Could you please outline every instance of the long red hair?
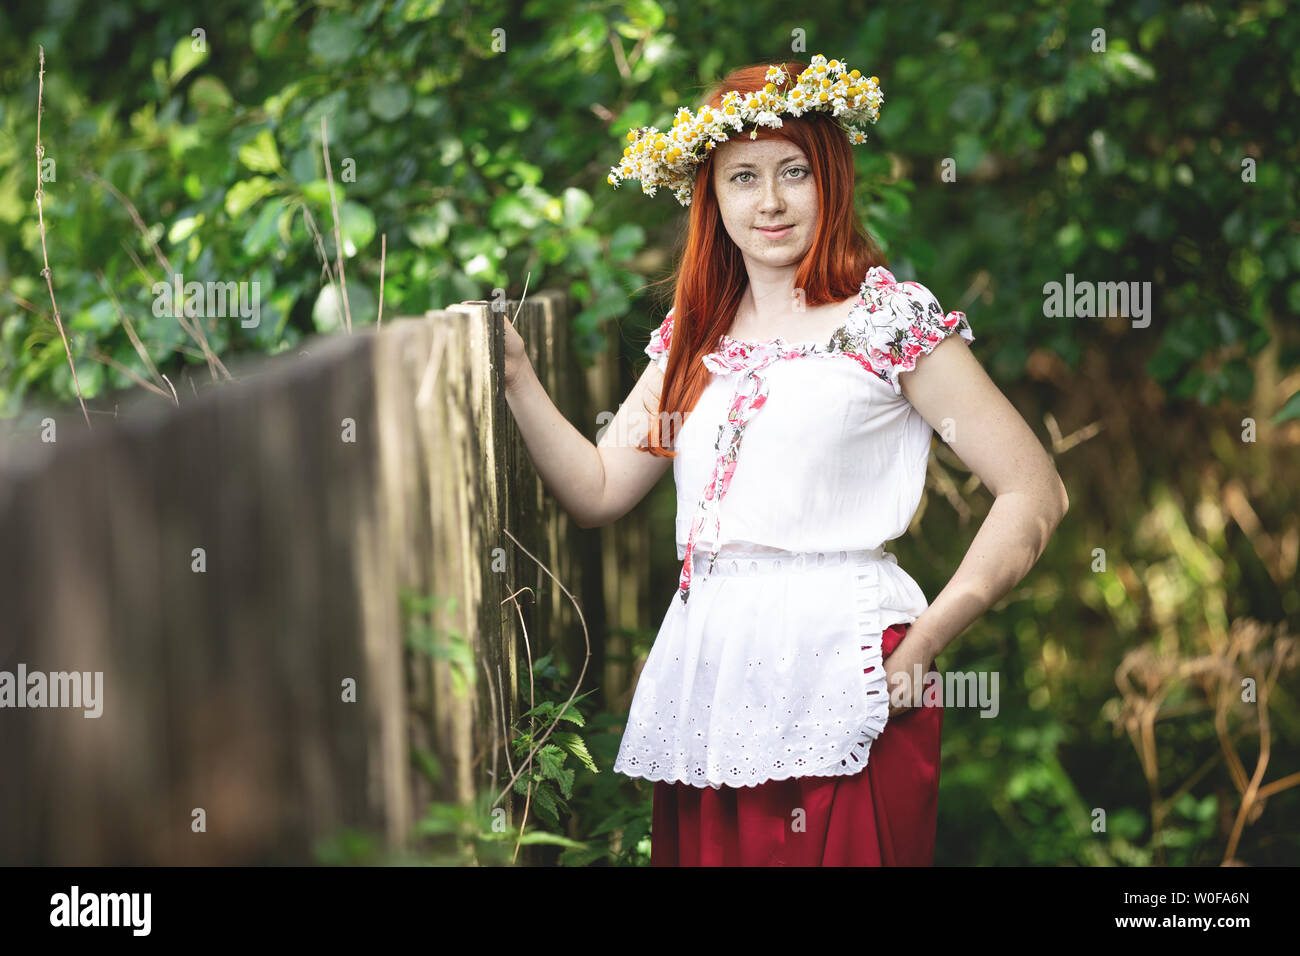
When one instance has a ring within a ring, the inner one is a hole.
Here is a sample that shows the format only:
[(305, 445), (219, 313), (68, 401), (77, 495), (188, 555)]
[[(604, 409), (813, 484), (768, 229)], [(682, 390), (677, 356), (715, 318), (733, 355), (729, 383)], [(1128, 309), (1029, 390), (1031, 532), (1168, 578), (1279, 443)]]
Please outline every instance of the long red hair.
[[(742, 254), (725, 229), (713, 186), (712, 153), (697, 166), (684, 248), (676, 271), (664, 281), (673, 285), (673, 328), (658, 415), (651, 418), (647, 452), (672, 459), (677, 454), (664, 448), (659, 425), (668, 424), (667, 444), (671, 444), (687, 410), (692, 410), (712, 376), (700, 359), (717, 348), (732, 323), (748, 280)], [(886, 264), (880, 249), (866, 231), (853, 208), (855, 173), (848, 135), (827, 113), (809, 112), (800, 117), (782, 116), (782, 128), (757, 127), (757, 139), (784, 139), (799, 147), (808, 158), (818, 195), (819, 219), (812, 243), (796, 273), (794, 287), (803, 290), (807, 308), (845, 300), (858, 292), (869, 268)], [(726, 91), (753, 92), (764, 88), (769, 63), (740, 68), (722, 79), (703, 103), (719, 110)], [(791, 61), (780, 64), (792, 84), (806, 68), (807, 64)]]

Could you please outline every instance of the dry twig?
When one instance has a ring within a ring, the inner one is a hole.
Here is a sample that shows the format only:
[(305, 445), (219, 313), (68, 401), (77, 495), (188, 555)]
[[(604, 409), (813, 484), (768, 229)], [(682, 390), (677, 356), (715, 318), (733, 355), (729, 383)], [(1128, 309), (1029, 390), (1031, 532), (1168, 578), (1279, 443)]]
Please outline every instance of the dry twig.
[(108, 283), (102, 270), (97, 269), (96, 274), (104, 290), (112, 302), (134, 348), (144, 364), (154, 379), (157, 386), (155, 390), (165, 398), (169, 396), (161, 389), (162, 381), (158, 371), (135, 331), (132, 324), (122, 308), (119, 301)]
[(43, 216), (42, 164), (44, 156), (44, 148), (41, 141), (40, 131), (43, 103), (44, 51), (40, 45), (39, 50), (38, 95), (38, 109), (36, 125), (36, 145), (37, 171), (35, 197), (37, 208), (44, 266), (41, 274), (46, 280), (53, 310), (53, 318), (65, 347), (65, 351), (71, 371), (75, 390), (88, 428), (93, 430), (80, 387), (75, 364), (72, 357), (69, 342), (58, 309), (52, 284), (52, 273), (49, 265), (46, 244), (46, 232)]
[(377, 328), (381, 328), (382, 318), (385, 270), (386, 262), (386, 234), (381, 234), (381, 268), (378, 307)]
[(351, 319), (350, 306), (347, 292), (341, 238), (340, 215), (334, 188), (331, 163), (328, 150), (326, 117), (322, 115), (321, 124), (322, 149), (330, 194), (336, 244), (337, 269), (340, 280), (344, 314), (347, 332), (351, 334)]
[[(138, 230), (147, 240), (164, 272), (167, 281), (172, 281), (175, 274), (169, 261), (153, 238), (134, 204), (111, 183), (91, 171), (83, 171), (83, 175), (101, 185), (114, 195), (127, 210)], [(185, 310), (182, 304), (173, 303), (173, 313), (179, 324), (199, 345), (208, 363), (211, 377), (216, 382), (218, 369), (230, 380), (234, 378), (211, 348), (203, 331), (201, 322), (196, 322), (192, 325), (186, 321)], [(143, 273), (143, 266), (137, 263)]]

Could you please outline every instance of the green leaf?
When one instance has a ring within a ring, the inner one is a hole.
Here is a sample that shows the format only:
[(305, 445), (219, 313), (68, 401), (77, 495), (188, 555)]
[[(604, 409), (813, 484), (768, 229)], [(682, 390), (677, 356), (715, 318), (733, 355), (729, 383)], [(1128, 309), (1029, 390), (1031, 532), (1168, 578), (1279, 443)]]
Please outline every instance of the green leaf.
[(292, 242), (292, 224), (300, 203), (284, 203), (277, 224), (277, 229), (283, 244), (287, 245)]
[(268, 202), (264, 204), (256, 220), (243, 237), (242, 247), (248, 255), (256, 257), (266, 252), (276, 240), (278, 231), (278, 220), (281, 209), (280, 204)]
[(335, 286), (327, 284), (321, 288), (312, 311), (313, 322), (317, 332), (322, 334), (335, 332), (343, 328), (345, 324), (344, 313), (341, 296), (336, 290)]
[(269, 20), (260, 20), (252, 26), (250, 34), (251, 45), (254, 52), (260, 57), (269, 58), (272, 54), (274, 43), (281, 37), (285, 27), (285, 23)]
[(184, 217), (174, 222), (168, 232), (168, 241), (173, 245), (177, 245), (189, 237), (204, 221), (203, 213), (199, 213), (194, 216)]
[(413, 244), (420, 248), (435, 248), (446, 242), (449, 232), (447, 223), (436, 219), (431, 216), (424, 215), (415, 217), (405, 225), (407, 235)]
[(561, 262), (568, 254), (568, 245), (560, 236), (546, 236), (537, 241), (536, 248), (545, 264), (555, 264)]
[(560, 770), (556, 777), (559, 784), (562, 796), (567, 800), (572, 798), (573, 786), (576, 775), (576, 770), (569, 768), (565, 768)]
[(363, 39), (362, 29), (357, 20), (347, 14), (337, 13), (328, 13), (318, 19), (310, 31), (308, 37), (308, 45), (313, 54), (327, 65), (336, 65), (345, 62), (357, 53)]
[[(326, 209), (331, 208), (331, 196), (329, 184), (326, 179), (317, 179), (303, 183), (300, 188), (303, 196), (311, 202)], [(345, 191), (343, 186), (336, 180), (334, 184), (334, 197), (340, 203), (345, 202)]]
[(552, 744), (548, 743), (538, 751), (536, 757), (543, 777), (558, 780), (563, 770), (563, 764), (567, 756), (561, 748)]
[(269, 129), (263, 128), (253, 140), (242, 145), (238, 151), (238, 159), (249, 168), (257, 172), (283, 172), (280, 156), (273, 136)]
[[(528, 830), (516, 840), (521, 844), (548, 844), (568, 847), (581, 850), (590, 849), (586, 844), (575, 841), (568, 837), (562, 835), (539, 830)], [(598, 854), (603, 855), (608, 851), (601, 850)]]
[(971, 130), (984, 126), (994, 115), (996, 107), (993, 93), (988, 87), (975, 83), (963, 85), (957, 93), (952, 97), (949, 112), (950, 118)]
[(557, 731), (553, 733), (550, 738), (566, 750), (574, 754), (591, 772), (599, 772), (582, 738), (577, 733)]
[(553, 826), (558, 826), (559, 822), (557, 812), (556, 798), (551, 788), (545, 784), (534, 785), (532, 796), (539, 814)]
[[(321, 288), (313, 307), (312, 318), (317, 332), (322, 334), (343, 330), (345, 323), (341, 292), (336, 292), (334, 286), (327, 284)], [(377, 299), (368, 287), (353, 279), (347, 281), (347, 295), (354, 329), (361, 325), (374, 322), (377, 315)], [(456, 654), (444, 654), (445, 658), (455, 660)], [(453, 674), (460, 673), (458, 668)]]
[(277, 185), (264, 177), (254, 176), (249, 179), (235, 183), (227, 192), (224, 203), (227, 214), (233, 217), (241, 216), (257, 202), (278, 190)]
[(570, 721), (581, 727), (585, 725), (585, 720), (580, 711), (577, 710), (575, 706), (570, 705), (564, 712), (558, 715), (557, 719)]
[(527, 230), (536, 229), (540, 224), (540, 218), (532, 207), (520, 197), (512, 193), (504, 193), (495, 200), (488, 212), (488, 221), (492, 228), (499, 231), (511, 226), (515, 226)]
[(594, 207), (594, 203), (590, 195), (581, 189), (570, 187), (563, 192), (563, 223), (570, 228), (575, 228), (582, 225), (586, 220)]
[(373, 216), (367, 208), (356, 202), (349, 201), (343, 203), (340, 209), (340, 228), (343, 251), (348, 258), (353, 257), (372, 240), (376, 229), (376, 224)]
[(630, 258), (645, 244), (645, 232), (641, 226), (633, 223), (623, 223), (616, 228), (610, 239), (609, 250), (611, 257), (617, 260), (625, 260)]
[(1295, 419), (1300, 418), (1300, 392), (1296, 392), (1286, 402), (1273, 419), (1273, 424), (1279, 424)]
[(443, 5), (442, 0), (409, 0), (405, 4), (400, 5), (401, 17), (403, 21), (410, 23), (432, 19), (441, 12)]
[(102, 333), (110, 331), (116, 327), (118, 322), (116, 310), (111, 300), (104, 299), (96, 302), (88, 308), (75, 314), (70, 324), (73, 329)]
[(169, 85), (167, 64), (161, 59), (156, 59), (152, 61), (152, 77), (157, 88), (160, 94), (166, 91)]
[(204, 75), (196, 78), (189, 88), (189, 96), (191, 105), (202, 112), (217, 112), (229, 109), (233, 103), (232, 97), (223, 82), (215, 76)]
[(411, 96), (407, 87), (399, 82), (372, 86), (369, 97), (369, 109), (379, 119), (390, 122), (397, 120), (408, 112), (411, 104)]
[(202, 51), (194, 50), (195, 38), (187, 35), (177, 41), (172, 50), (170, 61), (170, 72), (168, 78), (169, 84), (174, 85), (195, 68), (207, 60), (208, 55), (206, 48)]

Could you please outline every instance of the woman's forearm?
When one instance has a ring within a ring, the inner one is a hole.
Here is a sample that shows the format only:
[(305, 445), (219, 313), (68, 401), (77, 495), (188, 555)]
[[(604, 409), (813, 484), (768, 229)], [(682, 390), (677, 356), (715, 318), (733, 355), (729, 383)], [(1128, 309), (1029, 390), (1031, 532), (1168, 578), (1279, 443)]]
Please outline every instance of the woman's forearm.
[(1008, 492), (998, 495), (958, 568), (948, 583), (908, 631), (908, 639), (916, 638), (927, 650), (926, 660), (932, 660), (974, 621), (1021, 581), (1037, 561), (1068, 507), (1064, 494), (1048, 490), (1039, 494), (1023, 491)]
[(531, 365), (526, 365), (521, 371), (516, 382), (506, 388), (506, 400), (523, 438), (527, 452), (546, 488), (568, 514), (582, 527), (590, 527), (597, 518), (596, 510), (602, 501), (605, 479), (603, 462), (595, 445), (581, 434), (563, 415), (546, 392)]

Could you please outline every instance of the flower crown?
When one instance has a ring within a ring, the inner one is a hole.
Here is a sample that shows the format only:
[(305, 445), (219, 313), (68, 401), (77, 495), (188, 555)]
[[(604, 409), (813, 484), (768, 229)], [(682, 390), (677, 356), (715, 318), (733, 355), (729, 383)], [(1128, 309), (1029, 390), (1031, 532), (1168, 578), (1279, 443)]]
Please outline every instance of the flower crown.
[[(825, 111), (852, 124), (876, 123), (883, 98), (877, 77), (863, 78), (859, 70), (848, 71), (844, 60), (828, 60), (820, 54), (812, 57), (809, 65), (791, 85), (790, 74), (775, 64), (768, 67), (764, 89), (746, 94), (733, 90), (723, 96), (719, 109), (706, 105), (693, 117), (689, 108), (679, 108), (672, 129), (664, 134), (654, 127), (641, 127), (627, 132), (628, 145), (618, 166), (612, 167), (606, 181), (616, 188), (625, 179), (639, 179), (644, 193), (652, 197), (660, 186), (671, 188), (681, 205), (690, 206), (696, 168), (718, 144), (753, 122), (750, 139), (757, 139), (757, 126), (782, 127), (781, 113), (797, 117), (806, 112)], [(866, 132), (854, 125), (842, 126), (854, 146), (866, 141)]]

